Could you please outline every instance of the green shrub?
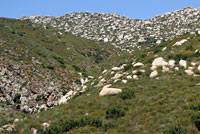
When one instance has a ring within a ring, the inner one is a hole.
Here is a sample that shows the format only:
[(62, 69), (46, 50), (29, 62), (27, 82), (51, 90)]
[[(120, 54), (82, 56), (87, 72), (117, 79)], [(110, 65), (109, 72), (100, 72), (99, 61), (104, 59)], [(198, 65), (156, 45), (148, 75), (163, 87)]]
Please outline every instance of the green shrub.
[(199, 111), (200, 109), (200, 104), (193, 104), (190, 106), (190, 110), (191, 109), (195, 111)]
[(193, 51), (194, 49), (192, 45), (188, 45), (190, 46), (186, 46), (185, 51)]
[(144, 63), (145, 64), (151, 64), (153, 62), (154, 58), (155, 57), (150, 57), (152, 58), (148, 58)]
[(130, 63), (124, 67), (123, 72), (125, 72), (129, 70), (133, 67), (131, 63)]
[(41, 95), (37, 95), (36, 100), (37, 101), (41, 101)]
[(119, 95), (120, 98), (124, 100), (131, 99), (135, 97), (135, 95), (134, 91), (127, 89), (126, 89), (122, 90), (122, 91)]
[(103, 127), (104, 131), (106, 131), (111, 128), (116, 127), (114, 126), (117, 126), (112, 123), (106, 123), (108, 124), (104, 124)]
[(72, 65), (72, 67), (76, 70), (74, 71), (81, 72), (81, 69), (76, 65)]
[(172, 126), (167, 129), (164, 133), (165, 134), (187, 134), (187, 130), (184, 128), (183, 128), (179, 125), (175, 126)]
[(141, 71), (137, 71), (136, 74), (138, 76), (142, 75), (142, 72)]
[(20, 90), (24, 88), (28, 83), (27, 81), (26, 82), (22, 83), (22, 86), (21, 84)]
[(18, 94), (15, 94), (13, 101), (18, 104), (20, 103), (21, 94), (17, 93)]
[(95, 63), (101, 63), (99, 62), (103, 61), (103, 57), (99, 55), (95, 56)]
[(0, 24), (0, 27), (4, 27), (4, 24)]
[(103, 127), (102, 121), (98, 119), (95, 119), (87, 117), (85, 118), (83, 118), (79, 120), (69, 120), (65, 121), (61, 120), (52, 124), (52, 125), (45, 130), (39, 130), (40, 132), (38, 133), (45, 134), (57, 134), (62, 133), (66, 132), (65, 133), (75, 128), (78, 128), (86, 126), (93, 126), (98, 128)]
[(84, 72), (83, 74), (82, 72), (83, 77), (88, 77), (88, 74)]
[(82, 84), (80, 80), (78, 79), (74, 81), (76, 82), (74, 83), (81, 85)]
[(18, 32), (18, 35), (22, 37), (25, 35), (25, 32)]
[(105, 116), (106, 119), (115, 118), (115, 119), (125, 116), (125, 112), (123, 108), (119, 106), (113, 106), (115, 107), (108, 108), (105, 113), (106, 113), (106, 118)]
[(155, 48), (154, 50), (154, 54), (155, 54), (161, 51), (161, 48)]
[(200, 131), (200, 113), (197, 114), (192, 116), (191, 119), (194, 124), (195, 124), (196, 128)]
[(54, 70), (55, 69), (54, 66), (48, 65), (47, 68), (51, 70)]
[(139, 57), (144, 58), (148, 55), (147, 54), (143, 54)]
[(44, 53), (40, 52), (37, 52), (38, 55), (45, 58), (46, 57), (47, 57)]
[(58, 62), (62, 65), (66, 64), (65, 63), (65, 60), (63, 58), (55, 56), (52, 57), (58, 61), (56, 62)]

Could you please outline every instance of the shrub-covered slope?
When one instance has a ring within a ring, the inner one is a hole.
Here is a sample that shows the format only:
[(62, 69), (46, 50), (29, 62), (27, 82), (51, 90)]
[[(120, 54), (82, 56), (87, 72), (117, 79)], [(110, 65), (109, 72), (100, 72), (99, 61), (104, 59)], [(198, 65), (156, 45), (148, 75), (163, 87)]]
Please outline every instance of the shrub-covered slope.
[[(108, 44), (101, 43), (77, 37), (74, 36), (55, 29), (51, 27), (43, 27), (42, 25), (34, 24), (28, 22), (12, 19), (0, 18), (0, 126), (13, 122), (13, 119), (24, 115), (16, 111), (20, 111), (31, 114), (39, 112), (48, 108), (56, 106), (70, 98), (78, 92), (84, 91), (87, 86), (83, 84), (90, 80), (101, 72), (105, 68), (107, 68), (118, 62), (118, 60), (112, 60), (120, 54), (126, 56), (126, 53), (122, 53), (117, 49)], [(71, 94), (64, 98), (60, 99), (67, 94)]]
[[(197, 33), (195, 34), (186, 34), (180, 37), (153, 47), (135, 51), (134, 55), (131, 55), (125, 58), (123, 62), (120, 61), (109, 69), (102, 70), (102, 73), (87, 83), (87, 91), (76, 96), (66, 104), (32, 115), (26, 115), (25, 119), (15, 124), (15, 132), (21, 134), (35, 132), (47, 134), (68, 133), (72, 134), (85, 133), (96, 133), (101, 134), (105, 133), (112, 134), (199, 134), (200, 114), (199, 106), (200, 102), (199, 98), (200, 94), (199, 89), (200, 75), (199, 61), (200, 37)], [(122, 91), (121, 93), (114, 95), (108, 95), (112, 92), (106, 92), (104, 97), (98, 95), (102, 89), (106, 89), (110, 91)]]

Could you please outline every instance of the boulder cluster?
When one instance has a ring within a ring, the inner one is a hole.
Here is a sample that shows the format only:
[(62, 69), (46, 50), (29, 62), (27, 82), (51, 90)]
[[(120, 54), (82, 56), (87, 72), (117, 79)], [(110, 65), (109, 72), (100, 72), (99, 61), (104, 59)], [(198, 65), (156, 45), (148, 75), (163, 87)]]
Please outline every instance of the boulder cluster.
[(163, 40), (165, 41), (173, 38), (188, 32), (192, 32), (198, 30), (199, 26), (200, 14), (200, 9), (196, 8), (197, 9), (192, 9), (191, 7), (187, 7), (181, 10), (174, 11), (171, 13), (166, 13), (163, 15), (159, 15), (148, 20), (132, 19), (112, 13), (108, 14), (104, 13), (91, 13), (87, 12), (73, 13), (68, 13), (64, 16), (53, 17), (51, 16), (42, 16), (36, 15), (28, 17), (23, 17), (18, 19), (24, 20), (28, 20), (33, 22), (52, 26), (61, 30), (72, 33), (73, 35), (77, 35), (87, 39), (106, 42), (112, 43), (114, 46), (118, 47), (122, 50), (125, 50), (129, 52), (133, 52), (131, 48), (138, 47), (137, 45), (143, 43), (153, 44), (155, 43), (160, 44)]
[[(196, 77), (199, 76), (200, 70), (200, 62), (196, 61), (193, 61), (189, 63), (188, 61), (182, 59), (177, 62), (178, 61), (172, 60), (172, 59), (168, 61), (166, 60), (162, 57), (158, 57), (154, 59), (151, 65), (151, 67), (140, 62), (135, 63), (135, 62), (132, 63), (131, 70), (133, 71), (125, 71), (125, 73), (123, 69), (128, 65), (126, 64), (124, 64), (118, 67), (114, 67), (110, 70), (105, 70), (102, 72), (102, 76), (99, 77), (99, 83), (95, 86), (99, 87), (103, 87), (100, 93), (99, 92), (99, 96), (111, 95), (115, 95), (122, 92), (122, 90), (117, 88), (109, 88), (113, 85), (110, 83), (122, 82), (120, 83), (125, 84), (129, 81), (127, 80), (137, 80), (141, 78), (141, 77), (145, 77), (148, 76), (147, 72), (150, 71), (150, 73), (149, 77), (153, 79), (153, 78), (158, 79), (162, 72), (163, 73), (174, 72), (174, 73), (182, 70), (184, 71), (183, 73), (187, 74), (187, 75)], [(106, 79), (107, 76), (105, 75), (111, 75), (111, 77)]]
[(64, 93), (60, 90), (62, 85), (63, 85), (63, 81), (57, 80), (53, 81), (53, 80), (46, 79), (42, 80), (34, 79), (34, 77), (29, 78), (31, 77), (23, 70), (27, 70), (18, 65), (14, 65), (9, 64), (5, 65), (0, 65), (0, 102), (12, 105), (17, 109), (26, 113), (32, 114), (35, 113), (42, 111), (40, 110), (45, 110), (48, 108), (52, 107), (65, 103), (77, 93), (80, 92), (85, 91), (87, 87), (83, 85), (87, 82), (88, 82), (88, 78), (82, 78), (81, 76), (82, 81), (81, 85), (76, 85), (78, 84), (73, 83), (69, 89)]

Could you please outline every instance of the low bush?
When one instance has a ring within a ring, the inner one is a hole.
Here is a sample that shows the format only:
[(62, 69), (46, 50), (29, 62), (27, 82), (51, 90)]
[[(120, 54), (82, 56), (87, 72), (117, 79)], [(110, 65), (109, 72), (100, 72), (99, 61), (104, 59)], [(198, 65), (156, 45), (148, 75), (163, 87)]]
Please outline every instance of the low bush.
[(192, 45), (188, 45), (190, 46), (186, 46), (185, 51), (193, 51), (194, 49)]
[(164, 133), (165, 134), (187, 134), (187, 130), (184, 128), (183, 128), (179, 125), (175, 126), (172, 126), (167, 129)]
[(36, 100), (37, 101), (41, 101), (41, 95), (37, 95)]
[(124, 67), (123, 72), (125, 72), (129, 70), (133, 67), (132, 64), (133, 63), (130, 63)]
[(18, 32), (18, 35), (22, 37), (25, 35), (25, 32)]
[(72, 65), (72, 67), (76, 70), (74, 71), (81, 72), (81, 69), (76, 65)]
[(191, 119), (194, 124), (195, 124), (196, 128), (200, 131), (200, 113), (197, 114), (192, 116)]
[(20, 88), (21, 91), (24, 87), (27, 87), (25, 86), (29, 83), (27, 81), (23, 83), (22, 84)]
[(200, 111), (200, 104), (192, 104), (190, 107), (190, 109), (196, 111)]
[(49, 65), (48, 64), (47, 69), (54, 70), (55, 69), (54, 66)]
[(135, 97), (135, 95), (134, 91), (127, 89), (126, 89), (122, 90), (122, 91), (119, 95), (119, 97), (123, 100), (131, 99)]
[(104, 127), (104, 126), (101, 120), (97, 119), (89, 118), (90, 117), (87, 117), (83, 118), (79, 120), (65, 120), (67, 121), (61, 120), (59, 121), (54, 123), (49, 127), (45, 130), (39, 130), (40, 132), (38, 133), (43, 134), (55, 134), (67, 132), (73, 129), (82, 127), (87, 126), (93, 126), (97, 128), (101, 128), (101, 127), (103, 128), (108, 128), (108, 125), (104, 125), (106, 126)]
[(139, 57), (143, 58), (147, 57), (147, 54), (143, 54)]
[(105, 119), (106, 117), (106, 119), (115, 118), (115, 119), (125, 116), (125, 112), (123, 108), (119, 106), (113, 106), (115, 107), (108, 108), (105, 113), (106, 115)]
[(4, 27), (4, 24), (0, 24), (0, 27)]
[(65, 60), (63, 58), (55, 56), (52, 57), (58, 61), (56, 62), (58, 62), (62, 65), (66, 64), (65, 63)]
[(18, 94), (15, 94), (13, 101), (18, 104), (20, 103), (21, 94), (17, 93)]

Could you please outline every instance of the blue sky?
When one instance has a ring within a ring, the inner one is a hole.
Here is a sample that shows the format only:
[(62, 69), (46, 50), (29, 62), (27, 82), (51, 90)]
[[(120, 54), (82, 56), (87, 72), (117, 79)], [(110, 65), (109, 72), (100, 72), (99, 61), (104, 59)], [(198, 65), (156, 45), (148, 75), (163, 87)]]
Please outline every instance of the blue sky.
[(194, 8), (196, 8), (200, 7), (200, 0), (1, 0), (0, 11), (0, 17), (16, 18), (19, 17), (26, 16), (30, 16), (36, 14), (43, 15), (60, 16), (65, 15), (66, 12), (83, 12), (88, 11), (93, 13), (97, 12), (101, 12), (110, 13), (114, 12), (120, 15), (135, 19), (137, 18), (140, 19), (146, 19), (151, 18), (159, 14), (162, 14), (166, 12), (171, 12), (178, 9), (182, 9), (185, 7), (190, 6)]

